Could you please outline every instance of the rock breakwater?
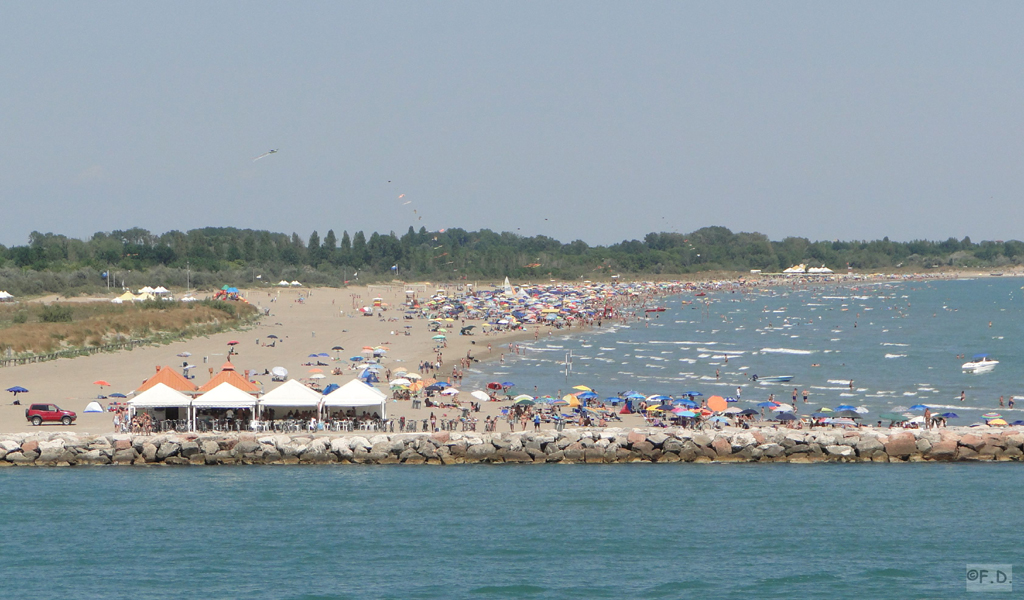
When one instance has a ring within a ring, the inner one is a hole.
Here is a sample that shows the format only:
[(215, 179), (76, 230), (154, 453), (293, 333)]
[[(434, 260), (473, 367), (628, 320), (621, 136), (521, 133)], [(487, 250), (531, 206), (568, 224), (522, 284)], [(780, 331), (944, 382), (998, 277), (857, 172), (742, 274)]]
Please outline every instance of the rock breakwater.
[(298, 464), (382, 464), (567, 463), (780, 462), (801, 463), (836, 462), (1009, 461), (1020, 461), (1024, 455), (1024, 434), (1016, 430), (900, 430), (808, 431), (776, 429), (705, 431), (666, 429), (585, 429), (556, 432), (478, 433), (454, 432), (362, 435), (354, 434), (173, 434), (80, 436), (66, 432), (38, 432), (0, 436), (0, 466)]

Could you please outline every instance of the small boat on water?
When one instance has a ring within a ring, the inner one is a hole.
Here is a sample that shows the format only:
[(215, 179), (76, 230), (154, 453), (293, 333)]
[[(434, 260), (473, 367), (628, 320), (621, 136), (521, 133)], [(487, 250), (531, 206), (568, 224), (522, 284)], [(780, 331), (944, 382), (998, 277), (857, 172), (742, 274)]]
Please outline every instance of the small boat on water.
[(991, 371), (1000, 362), (996, 360), (990, 359), (988, 354), (976, 354), (971, 361), (963, 364), (962, 369), (963, 371), (971, 373), (979, 373)]
[(665, 312), (666, 309), (663, 307), (653, 307), (645, 310), (646, 313), (657, 312)]
[(760, 382), (777, 383), (781, 383), (788, 382), (793, 379), (794, 376), (787, 375), (783, 376), (777, 376), (760, 377), (756, 380)]

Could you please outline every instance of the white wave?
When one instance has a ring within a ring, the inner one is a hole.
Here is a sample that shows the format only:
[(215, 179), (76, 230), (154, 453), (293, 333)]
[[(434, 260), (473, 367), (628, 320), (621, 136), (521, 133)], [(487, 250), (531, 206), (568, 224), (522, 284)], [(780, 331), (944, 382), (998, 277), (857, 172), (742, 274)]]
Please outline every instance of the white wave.
[(917, 396), (917, 392), (903, 392), (902, 396)]
[(616, 350), (616, 348), (606, 347), (600, 347), (599, 349), (603, 351), (611, 351)]
[(885, 354), (885, 359), (903, 358), (907, 356), (906, 354), (890, 354), (889, 353)]
[(827, 380), (828, 383), (837, 384), (842, 384), (849, 385), (849, 384), (851, 380), (836, 380), (831, 379)]
[(909, 344), (901, 343), (896, 343), (884, 342), (879, 345), (886, 346), (907, 347), (909, 346)]
[(788, 354), (801, 355), (808, 355), (813, 353), (813, 351), (795, 349), (785, 348), (762, 348), (759, 352), (766, 353)]

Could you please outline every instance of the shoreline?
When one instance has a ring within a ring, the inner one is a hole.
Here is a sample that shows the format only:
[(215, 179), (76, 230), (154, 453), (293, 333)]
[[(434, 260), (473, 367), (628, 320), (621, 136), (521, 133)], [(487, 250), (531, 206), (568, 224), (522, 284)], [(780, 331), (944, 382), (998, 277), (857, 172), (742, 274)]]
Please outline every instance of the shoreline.
[(766, 463), (793, 463), (1024, 462), (1024, 434), (1017, 429), (961, 428), (934, 430), (843, 430), (809, 431), (768, 428), (709, 430), (633, 428), (606, 428), (512, 433), (487, 433), (444, 431), (434, 433), (268, 434), (112, 434), (82, 437), (66, 432), (0, 435), (0, 468), (18, 466), (57, 467), (113, 465), (128, 466), (182, 466), (312, 464), (425, 464), (434, 465), (491, 464)]

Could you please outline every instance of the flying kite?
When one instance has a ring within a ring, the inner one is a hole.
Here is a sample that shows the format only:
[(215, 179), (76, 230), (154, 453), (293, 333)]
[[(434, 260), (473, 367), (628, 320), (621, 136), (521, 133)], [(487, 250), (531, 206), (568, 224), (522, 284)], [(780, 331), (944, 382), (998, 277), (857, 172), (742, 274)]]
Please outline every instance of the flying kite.
[(253, 162), (270, 155), (274, 153), (277, 153), (278, 151), (277, 149), (273, 149), (260, 155), (253, 159)]

